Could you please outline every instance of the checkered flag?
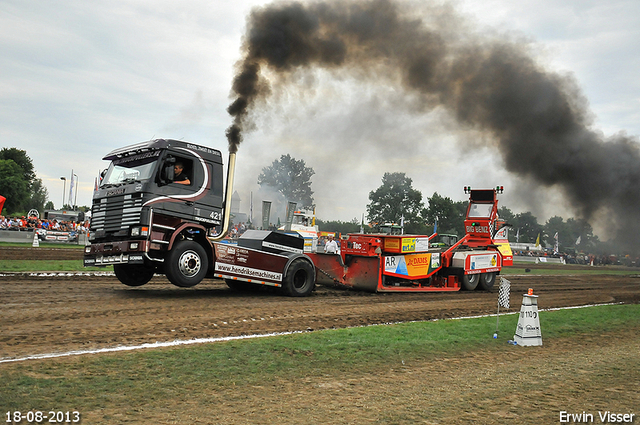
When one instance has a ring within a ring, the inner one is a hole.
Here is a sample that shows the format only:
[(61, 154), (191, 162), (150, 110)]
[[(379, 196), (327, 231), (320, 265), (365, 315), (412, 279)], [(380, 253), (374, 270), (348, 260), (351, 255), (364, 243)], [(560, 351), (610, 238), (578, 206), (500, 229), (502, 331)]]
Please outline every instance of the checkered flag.
[(509, 281), (503, 277), (500, 278), (501, 282), (499, 288), (498, 303), (499, 307), (510, 308), (510, 281)]

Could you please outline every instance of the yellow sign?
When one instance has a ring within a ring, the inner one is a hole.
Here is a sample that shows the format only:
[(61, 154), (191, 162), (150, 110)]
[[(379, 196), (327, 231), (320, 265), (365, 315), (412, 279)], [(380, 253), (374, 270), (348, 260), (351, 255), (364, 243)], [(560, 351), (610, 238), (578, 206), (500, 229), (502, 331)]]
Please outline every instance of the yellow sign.
[(388, 250), (398, 250), (400, 245), (399, 244), (399, 240), (395, 238), (385, 238), (384, 241), (384, 248)]
[(422, 276), (428, 274), (431, 263), (431, 254), (418, 254), (414, 255), (410, 255), (405, 257), (406, 266), (407, 268), (408, 276)]
[(427, 276), (440, 267), (440, 257), (439, 253), (422, 253), (420, 254), (415, 254), (391, 256), (385, 257), (385, 267), (384, 272), (387, 274), (392, 274), (406, 276), (410, 278), (418, 278)]
[(402, 252), (404, 253), (411, 252), (415, 252), (416, 240), (415, 238), (402, 238)]
[(503, 257), (512, 256), (513, 254), (509, 243), (508, 242), (506, 243), (497, 243), (498, 246), (498, 250), (502, 253)]

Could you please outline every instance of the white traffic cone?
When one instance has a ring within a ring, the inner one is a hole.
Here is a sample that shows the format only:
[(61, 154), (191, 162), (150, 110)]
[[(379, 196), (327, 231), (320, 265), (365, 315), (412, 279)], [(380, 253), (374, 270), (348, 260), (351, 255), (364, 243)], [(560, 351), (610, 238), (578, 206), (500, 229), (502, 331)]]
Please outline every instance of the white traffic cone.
[(514, 336), (514, 340), (517, 345), (528, 346), (542, 346), (542, 341), (537, 304), (538, 295), (533, 295), (533, 290), (529, 289), (528, 294), (524, 294), (518, 322), (515, 335)]
[(34, 231), (34, 238), (32, 243), (32, 247), (39, 247), (39, 241), (37, 233), (37, 231)]

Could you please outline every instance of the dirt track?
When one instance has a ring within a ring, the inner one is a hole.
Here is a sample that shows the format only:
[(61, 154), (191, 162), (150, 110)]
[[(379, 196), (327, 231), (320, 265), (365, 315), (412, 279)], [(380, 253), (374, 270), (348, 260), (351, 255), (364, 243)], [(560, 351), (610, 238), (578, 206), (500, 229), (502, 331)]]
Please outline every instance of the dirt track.
[[(83, 413), (83, 423), (209, 423), (232, 424), (263, 423), (295, 424), (308, 423), (356, 424), (365, 423), (432, 423), (525, 424), (558, 423), (560, 411), (637, 413), (640, 345), (635, 327), (571, 338), (547, 339), (541, 349), (514, 349), (505, 342), (488, 356), (483, 352), (468, 352), (461, 358), (445, 357), (399, 364), (391, 362), (374, 375), (353, 373), (303, 376), (294, 381), (277, 378), (254, 387), (234, 386), (215, 387), (200, 394), (186, 393), (169, 407), (164, 399), (130, 403), (125, 398)], [(120, 284), (114, 276), (54, 276), (0, 275), (0, 359), (47, 353), (159, 341), (326, 328), (471, 315), (496, 312), (497, 293), (473, 292), (406, 294), (374, 294), (319, 287), (311, 298), (293, 299), (268, 291), (245, 294), (233, 292), (223, 282), (210, 280), (192, 289), (175, 288), (159, 275), (142, 288), (130, 288)], [(577, 269), (573, 266), (533, 265), (525, 276), (507, 276), (512, 283), (511, 312), (519, 310), (523, 293), (531, 286), (539, 296), (539, 308), (546, 308), (614, 302), (640, 303), (640, 278), (636, 276), (589, 275), (535, 276), (541, 268)], [(0, 258), (25, 258), (34, 251), (0, 249)], [(60, 255), (80, 258), (81, 252), (42, 252), (34, 258), (61, 259)], [(14, 370), (16, 363), (3, 363), (2, 370)], [(278, 402), (264, 394), (277, 394)]]
[[(0, 359), (37, 354), (161, 341), (343, 327), (401, 321), (408, 321), (495, 313), (497, 293), (477, 292), (404, 294), (372, 294), (319, 286), (312, 297), (300, 299), (285, 297), (270, 291), (260, 291), (256, 293), (236, 293), (219, 280), (206, 280), (195, 288), (185, 289), (172, 286), (161, 276), (157, 276), (148, 284), (139, 288), (130, 288), (120, 284), (114, 276), (52, 276), (6, 275), (0, 277), (1, 322)], [(640, 303), (640, 278), (629, 276), (594, 275), (590, 276), (535, 276), (536, 268), (565, 266), (540, 265), (525, 276), (508, 276), (512, 284), (510, 311), (519, 311), (522, 294), (531, 286), (540, 297), (539, 308), (548, 308), (615, 302)], [(26, 252), (2, 249), (3, 257), (19, 255), (23, 258)], [(81, 256), (81, 252), (66, 252), (62, 255)]]

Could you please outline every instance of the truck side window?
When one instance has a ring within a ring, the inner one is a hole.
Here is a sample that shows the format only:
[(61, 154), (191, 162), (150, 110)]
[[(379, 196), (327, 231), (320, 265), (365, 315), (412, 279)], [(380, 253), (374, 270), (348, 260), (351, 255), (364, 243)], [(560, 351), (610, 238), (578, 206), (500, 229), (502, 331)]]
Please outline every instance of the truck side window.
[(176, 162), (174, 164), (174, 174), (173, 183), (178, 184), (187, 185), (191, 185), (191, 178), (190, 174), (192, 169), (191, 162), (192, 161), (179, 158), (176, 158)]

